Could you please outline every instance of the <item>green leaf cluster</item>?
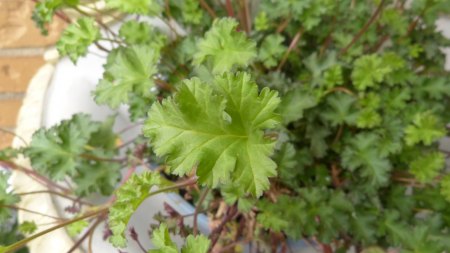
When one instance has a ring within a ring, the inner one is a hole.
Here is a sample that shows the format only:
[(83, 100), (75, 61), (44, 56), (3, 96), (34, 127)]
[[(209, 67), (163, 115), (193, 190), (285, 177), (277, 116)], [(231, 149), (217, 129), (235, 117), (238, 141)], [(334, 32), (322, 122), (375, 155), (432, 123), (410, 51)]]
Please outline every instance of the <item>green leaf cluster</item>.
[(125, 237), (125, 232), (127, 229), (128, 222), (134, 212), (139, 206), (150, 194), (150, 190), (154, 187), (162, 186), (163, 184), (159, 174), (150, 172), (145, 172), (139, 175), (133, 174), (116, 192), (116, 200), (109, 210), (108, 223), (109, 227), (113, 234), (109, 237), (109, 241), (116, 247), (123, 248), (127, 246), (127, 240)]
[(94, 42), (100, 39), (100, 33), (99, 29), (95, 24), (94, 19), (84, 17), (77, 20), (77, 22), (72, 24), (65, 29), (61, 37), (56, 46), (59, 53), (63, 56), (69, 56), (72, 62), (76, 63), (78, 58), (86, 55), (88, 50), (88, 46)]
[(166, 224), (162, 223), (159, 228), (154, 230), (152, 234), (152, 239), (153, 245), (157, 248), (149, 250), (149, 253), (207, 253), (210, 245), (210, 240), (205, 236), (201, 235), (197, 236), (189, 235), (186, 239), (186, 241), (182, 248), (179, 251), (176, 245), (172, 240), (169, 234), (169, 232)]
[(25, 155), (30, 158), (33, 168), (39, 172), (53, 180), (58, 181), (70, 176), (76, 185), (75, 194), (83, 196), (93, 192), (97, 192), (107, 195), (111, 194), (120, 176), (119, 172), (120, 166), (116, 163), (110, 161), (116, 154), (115, 142), (117, 137), (112, 130), (114, 122), (114, 117), (109, 117), (103, 122), (92, 121), (89, 115), (83, 114), (75, 114), (71, 119), (62, 121), (62, 122), (48, 129), (41, 129), (34, 133), (30, 144), (24, 151)]

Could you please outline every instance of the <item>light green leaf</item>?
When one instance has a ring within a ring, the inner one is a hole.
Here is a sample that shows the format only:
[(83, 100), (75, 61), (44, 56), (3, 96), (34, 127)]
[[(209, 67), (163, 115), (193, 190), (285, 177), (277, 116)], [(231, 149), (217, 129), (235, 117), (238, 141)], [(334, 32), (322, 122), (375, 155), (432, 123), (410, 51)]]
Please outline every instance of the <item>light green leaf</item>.
[(99, 83), (94, 93), (97, 103), (102, 104), (107, 104), (112, 108), (116, 108), (122, 103), (127, 103), (133, 92), (145, 97), (153, 96), (151, 89), (154, 85), (153, 77), (157, 72), (157, 64), (159, 57), (159, 53), (149, 46), (139, 45), (124, 48), (122, 47), (117, 49), (109, 54), (105, 68), (104, 78)]
[(440, 190), (442, 196), (444, 196), (447, 201), (450, 202), (450, 175), (446, 175), (441, 179), (440, 184), (441, 189)]
[(210, 245), (210, 240), (206, 237), (202, 235), (197, 236), (189, 235), (186, 240), (186, 243), (182, 249), (181, 248), (181, 253), (207, 253)]
[(357, 59), (354, 63), (354, 68), (351, 76), (354, 86), (359, 90), (363, 91), (370, 87), (374, 87), (383, 81), (385, 77), (392, 69), (385, 65), (384, 66), (382, 58), (377, 55), (366, 55)]
[(439, 175), (439, 171), (445, 167), (445, 158), (443, 154), (439, 152), (431, 152), (433, 153), (426, 154), (422, 156), (418, 157), (412, 161), (410, 166), (411, 168), (411, 173), (421, 182), (428, 182), (432, 180)]
[(200, 182), (212, 187), (216, 187), (223, 183), (234, 182), (245, 190), (259, 197), (269, 186), (268, 178), (276, 175), (276, 164), (268, 157), (273, 153), (274, 142), (264, 137), (263, 129), (272, 128), (278, 123), (278, 117), (274, 112), (279, 102), (278, 94), (265, 87), (259, 94), (257, 86), (246, 73), (239, 73), (235, 75), (227, 74), (221, 77), (217, 77), (211, 85), (206, 84), (195, 78), (184, 82), (174, 97), (164, 100), (162, 104), (155, 103), (150, 110), (149, 118), (144, 128), (144, 134), (150, 138), (157, 155), (166, 157), (173, 173), (177, 175), (184, 175), (195, 169)]
[(123, 248), (128, 244), (124, 234), (126, 230), (129, 220), (134, 212), (139, 206), (149, 195), (151, 189), (155, 186), (161, 186), (161, 178), (159, 174), (150, 172), (145, 172), (139, 175), (133, 174), (130, 179), (117, 190), (116, 195), (116, 200), (109, 210), (109, 227), (112, 231), (112, 235), (109, 240), (115, 247)]
[(414, 115), (413, 123), (406, 127), (405, 132), (405, 140), (407, 145), (410, 146), (417, 144), (421, 142), (426, 145), (431, 145), (432, 143), (445, 136), (446, 132), (444, 128), (440, 123), (438, 118), (430, 112), (421, 112)]
[(85, 220), (82, 220), (72, 223), (66, 227), (67, 231), (68, 234), (72, 237), (74, 237), (80, 234), (83, 230), (89, 226), (89, 222)]
[[(10, 190), (10, 186), (8, 182), (10, 175), (11, 174), (0, 170), (0, 206), (9, 205), (13, 205), (20, 201), (20, 198)], [(13, 213), (11, 208), (0, 207), (0, 224), (4, 223), (9, 219), (11, 218)]]
[(76, 63), (78, 58), (87, 54), (89, 45), (96, 41), (100, 39), (100, 31), (98, 27), (97, 27), (93, 18), (83, 17), (67, 27), (59, 40), (56, 45), (59, 53), (63, 56), (69, 56), (72, 62)]
[(152, 242), (157, 249), (153, 249), (149, 250), (149, 253), (178, 253), (178, 250), (176, 245), (172, 240), (170, 237), (168, 229), (166, 224), (162, 223), (159, 228), (154, 230), (152, 234)]
[(239, 66), (243, 67), (247, 66), (256, 55), (256, 43), (248, 39), (244, 33), (235, 31), (238, 25), (237, 21), (231, 18), (224, 18), (215, 20), (210, 30), (206, 32), (205, 37), (198, 42), (198, 50), (194, 57), (193, 63), (197, 66), (205, 62), (209, 59), (211, 60), (213, 65), (212, 70), (215, 74), (221, 74), (227, 71), (230, 71), (233, 66)]
[(37, 226), (35, 222), (33, 221), (24, 221), (19, 225), (18, 230), (23, 234), (30, 234), (34, 233), (37, 229)]
[(159, 15), (162, 10), (162, 6), (161, 1), (157, 0), (106, 0), (106, 3), (108, 7), (112, 8), (116, 8), (123, 12), (124, 12), (132, 14), (142, 14), (147, 15), (145, 14), (154, 15)]
[(145, 22), (139, 22), (135, 20), (129, 20), (122, 24), (119, 30), (119, 36), (123, 37), (126, 43), (130, 45), (137, 44), (145, 44), (150, 47), (158, 51), (166, 44), (167, 40), (167, 36), (157, 31), (151, 26)]

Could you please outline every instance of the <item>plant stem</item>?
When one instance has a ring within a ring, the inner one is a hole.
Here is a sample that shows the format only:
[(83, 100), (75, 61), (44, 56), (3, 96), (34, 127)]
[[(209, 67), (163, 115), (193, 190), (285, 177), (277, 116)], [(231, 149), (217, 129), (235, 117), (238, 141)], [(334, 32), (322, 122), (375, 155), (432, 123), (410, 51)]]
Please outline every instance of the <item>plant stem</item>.
[(200, 1), (200, 5), (206, 10), (213, 19), (217, 18), (217, 16), (215, 12), (208, 4), (205, 0), (198, 0)]
[(28, 145), (28, 144), (23, 137), (22, 137), (18, 135), (13, 131), (8, 130), (2, 127), (0, 127), (0, 132), (3, 132), (7, 134), (11, 135), (20, 139), (23, 143), (23, 144)]
[(101, 214), (108, 211), (109, 206), (105, 206), (93, 212), (89, 212), (83, 215), (70, 220), (64, 222), (51, 228), (47, 229), (29, 237), (15, 243), (6, 247), (2, 253), (6, 253), (13, 252), (21, 248), (27, 244), (29, 242), (37, 238), (53, 231), (71, 224), (76, 222), (82, 220)]
[(232, 0), (226, 0), (226, 7), (227, 13), (229, 17), (233, 17), (235, 16), (231, 1)]
[(126, 158), (118, 158), (120, 159), (108, 158), (99, 157), (89, 154), (80, 154), (79, 156), (82, 158), (91, 160), (100, 161), (108, 162), (121, 163), (125, 162), (128, 159)]
[(63, 220), (62, 218), (53, 216), (43, 213), (35, 211), (20, 207), (13, 205), (0, 205), (0, 208), (8, 208), (22, 211), (34, 214), (39, 215), (50, 218), (57, 220)]
[(234, 217), (237, 212), (237, 209), (235, 205), (229, 207), (221, 222), (212, 232), (210, 236), (211, 242), (212, 240), (209, 252), (211, 252), (218, 241), (222, 232), (226, 224)]
[(50, 188), (52, 187), (57, 188), (64, 192), (64, 193), (68, 193), (72, 191), (71, 190), (60, 185), (59, 185), (45, 177), (41, 175), (35, 171), (7, 161), (0, 161), (0, 165), (11, 169), (20, 171), (28, 175), (34, 179), (38, 182)]
[(53, 194), (59, 196), (73, 201), (78, 202), (85, 205), (93, 206), (93, 204), (67, 195), (66, 194), (55, 191), (49, 190), (41, 190), (37, 191), (27, 192), (20, 193), (16, 193), (16, 194), (21, 196), (28, 195), (36, 194), (45, 193)]
[(303, 32), (303, 28), (300, 28), (299, 30), (294, 37), (291, 42), (288, 48), (288, 49), (284, 55), (280, 63), (277, 68), (277, 71), (280, 71), (286, 62), (288, 58), (288, 57), (291, 52), (297, 45), (301, 37)]
[(198, 202), (195, 209), (193, 221), (193, 235), (196, 236), (197, 236), (198, 232), (198, 226), (197, 222), (198, 214), (201, 208), (201, 206), (205, 199), (208, 194), (209, 190), (209, 188), (205, 188), (202, 193)]
[(339, 56), (341, 56), (345, 54), (360, 38), (368, 29), (373, 22), (377, 19), (380, 13), (383, 8), (384, 4), (387, 1), (385, 0), (381, 0), (381, 1), (376, 10), (372, 15), (370, 18), (357, 34), (356, 34), (348, 45), (340, 51)]

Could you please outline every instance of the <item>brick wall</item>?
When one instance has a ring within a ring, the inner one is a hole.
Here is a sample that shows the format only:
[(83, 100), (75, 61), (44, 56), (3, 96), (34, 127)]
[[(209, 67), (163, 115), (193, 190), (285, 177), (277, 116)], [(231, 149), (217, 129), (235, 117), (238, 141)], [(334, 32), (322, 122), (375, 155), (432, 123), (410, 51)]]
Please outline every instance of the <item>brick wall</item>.
[(49, 27), (49, 35), (45, 37), (41, 35), (31, 19), (31, 15), (34, 4), (32, 0), (0, 0), (0, 149), (7, 146), (11, 143), (13, 136), (1, 130), (14, 131), (18, 112), (29, 82), (39, 68), (44, 64), (43, 55), (46, 49), (54, 44), (57, 40), (64, 25), (63, 21), (55, 20)]

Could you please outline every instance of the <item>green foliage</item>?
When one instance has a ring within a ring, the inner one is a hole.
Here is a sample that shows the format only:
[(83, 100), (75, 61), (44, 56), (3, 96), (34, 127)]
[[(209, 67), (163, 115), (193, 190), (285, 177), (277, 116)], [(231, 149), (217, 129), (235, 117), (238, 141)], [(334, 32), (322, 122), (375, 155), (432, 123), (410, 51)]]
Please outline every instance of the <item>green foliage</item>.
[(388, 66), (384, 64), (382, 58), (377, 55), (366, 55), (357, 59), (354, 63), (354, 68), (352, 72), (352, 76), (351, 76), (354, 86), (359, 90), (363, 91), (370, 87), (376, 87), (376, 85), (383, 81), (385, 77), (391, 70)]
[(69, 6), (76, 6), (79, 1), (77, 0), (42, 0), (37, 2), (35, 8), (33, 9), (32, 18), (36, 25), (40, 30), (42, 34), (47, 35), (48, 33), (47, 25), (53, 21), (53, 17), (58, 10), (64, 7)]
[(244, 33), (236, 31), (238, 24), (234, 19), (228, 18), (224, 18), (214, 21), (214, 22), (210, 30), (205, 33), (205, 37), (198, 42), (197, 51), (194, 56), (194, 64), (197, 65), (211, 61), (213, 73), (220, 74), (230, 70), (234, 66), (239, 66), (243, 67), (247, 66), (256, 55), (256, 47), (255, 43), (247, 38)]
[(283, 116), (283, 120), (286, 124), (301, 119), (304, 111), (317, 105), (318, 101), (314, 94), (313, 94), (306, 88), (299, 87), (287, 93), (283, 98), (280, 104), (279, 109), (280, 114)]
[(152, 48), (156, 51), (159, 51), (166, 43), (167, 37), (154, 29), (153, 27), (146, 23), (133, 20), (126, 21), (120, 28), (119, 35), (124, 39), (127, 44), (131, 45), (138, 44), (142, 44), (147, 45)]
[(11, 208), (4, 207), (7, 206), (12, 206), (17, 203), (18, 203), (20, 199), (17, 195), (12, 192), (9, 186), (8, 181), (10, 175), (11, 174), (3, 171), (0, 171), (0, 223), (6, 223), (7, 220), (11, 218), (13, 213)]
[(162, 10), (163, 6), (160, 0), (106, 0), (106, 5), (111, 8), (116, 8), (121, 11), (126, 13), (133, 14), (154, 15), (158, 15)]
[(384, 158), (380, 155), (380, 151), (375, 148), (379, 141), (379, 137), (372, 133), (360, 133), (353, 138), (342, 153), (342, 163), (344, 167), (352, 171), (358, 171), (362, 178), (371, 186), (384, 186), (388, 181), (388, 173), (391, 169), (391, 165), (388, 159)]
[(190, 235), (186, 238), (186, 242), (179, 252), (178, 248), (170, 237), (167, 225), (163, 223), (159, 228), (154, 230), (152, 234), (152, 241), (154, 245), (157, 249), (153, 249), (149, 250), (149, 253), (207, 253), (210, 245), (210, 240), (206, 237), (202, 235), (196, 236)]
[(429, 112), (423, 112), (415, 114), (412, 124), (406, 127), (405, 132), (405, 140), (406, 144), (410, 146), (415, 145), (419, 143), (423, 143), (425, 145), (430, 145), (446, 134), (445, 130), (441, 124), (436, 116)]
[(95, 24), (94, 19), (90, 18), (83, 17), (83, 18), (78, 19), (76, 23), (69, 25), (63, 33), (61, 37), (56, 46), (59, 53), (63, 56), (69, 56), (72, 62), (76, 63), (78, 58), (87, 54), (88, 46), (100, 38), (100, 33), (99, 29)]
[(270, 35), (265, 38), (259, 50), (258, 57), (259, 60), (262, 61), (265, 67), (270, 68), (276, 66), (278, 63), (278, 61), (285, 52), (286, 51), (286, 47), (282, 44), (284, 40), (283, 36), (276, 34), (278, 35)]
[(411, 163), (411, 172), (419, 181), (424, 182), (428, 182), (434, 179), (444, 167), (445, 163), (445, 158), (443, 154), (438, 152), (431, 152), (433, 153), (423, 155), (415, 159)]
[(66, 227), (68, 234), (72, 237), (74, 237), (80, 234), (84, 229), (88, 227), (89, 223), (89, 222), (85, 220), (82, 220), (72, 223)]
[(153, 77), (157, 72), (157, 62), (159, 58), (159, 52), (149, 46), (139, 45), (135, 45), (130, 47), (120, 47), (108, 55), (108, 57), (103, 78), (99, 83), (94, 93), (96, 102), (100, 104), (106, 104), (113, 108), (117, 108), (122, 103), (128, 102), (132, 93), (144, 97), (152, 97), (155, 95), (151, 92), (151, 88), (155, 85)]
[[(88, 115), (82, 114), (76, 114), (69, 120), (62, 121), (61, 123), (48, 129), (41, 129), (34, 133), (30, 145), (25, 150), (25, 155), (29, 157), (32, 165), (36, 170), (54, 180), (61, 180), (68, 176), (72, 177), (73, 181), (77, 184), (76, 193), (81, 196), (86, 195), (92, 192), (100, 192), (105, 195), (109, 195), (113, 190), (116, 183), (119, 177), (119, 166), (109, 161), (116, 153), (115, 146), (116, 135), (112, 133), (112, 127), (115, 119), (111, 117), (103, 122), (103, 123), (92, 121)], [(103, 159), (94, 159), (98, 157)]]
[(18, 230), (23, 234), (33, 234), (37, 229), (38, 228), (35, 222), (33, 221), (24, 221), (19, 225)]
[[(157, 155), (162, 156), (167, 156), (172, 173), (179, 175), (184, 175), (190, 172), (195, 166), (199, 181), (211, 187), (215, 187), (235, 181), (242, 188), (256, 196), (260, 196), (269, 186), (268, 178), (276, 175), (275, 164), (269, 157), (273, 150), (273, 142), (264, 137), (262, 130), (275, 127), (279, 119), (274, 112), (279, 102), (277, 93), (266, 88), (259, 92), (257, 86), (246, 73), (218, 75), (210, 86), (198, 79), (193, 79), (184, 82), (174, 97), (167, 100), (161, 104), (155, 103), (149, 113), (149, 119), (145, 125), (144, 132), (151, 139)], [(234, 100), (238, 96), (241, 100)]]
[(127, 240), (125, 237), (125, 232), (127, 229), (128, 222), (134, 212), (139, 206), (149, 195), (152, 188), (156, 186), (161, 186), (162, 184), (160, 175), (152, 172), (145, 172), (139, 175), (134, 174), (116, 191), (116, 200), (109, 210), (109, 217), (108, 221), (109, 227), (112, 231), (112, 235), (108, 240), (116, 247), (124, 248), (127, 244)]
[[(115, 48), (109, 52), (103, 77), (94, 93), (97, 102), (116, 109), (121, 105), (128, 106), (131, 119), (145, 119), (143, 133), (150, 141), (140, 136), (129, 148), (121, 165), (160, 164), (166, 179), (198, 178), (197, 186), (183, 188), (184, 197), (198, 204), (197, 187), (206, 186), (211, 191), (200, 207), (218, 222), (236, 210), (220, 234), (215, 249), (237, 244), (235, 238), (251, 238), (268, 251), (284, 247), (284, 239), (316, 238), (318, 244), (328, 244), (338, 252), (347, 252), (352, 246), (367, 252), (383, 252), (390, 248), (416, 253), (449, 252), (450, 200), (450, 177), (445, 170), (445, 155), (438, 150), (438, 141), (447, 134), (446, 125), (450, 116), (450, 77), (444, 69), (445, 57), (441, 49), (450, 46), (450, 41), (437, 32), (435, 24), (438, 16), (450, 13), (450, 0), (416, 0), (405, 6), (403, 1), (303, 0), (274, 1), (107, 0), (104, 14), (116, 17), (133, 14), (120, 28), (117, 36), (105, 31), (105, 39), (93, 34), (106, 24), (93, 25), (92, 20), (102, 22), (97, 13), (83, 18), (86, 29), (75, 23), (69, 26), (63, 50), (74, 59), (84, 54), (87, 46), (97, 40), (108, 40)], [(110, 193), (117, 182), (119, 164), (87, 158), (113, 158), (117, 153), (112, 127), (74, 118), (48, 130), (39, 130), (25, 152), (38, 172), (56, 181), (68, 176), (76, 185), (76, 193), (82, 196), (92, 192)], [(126, 245), (125, 232), (129, 218), (142, 201), (150, 195), (152, 187), (161, 187), (161, 177), (148, 172), (141, 176), (132, 175), (117, 191), (117, 200), (110, 212), (111, 242), (120, 248)], [(208, 250), (209, 242), (205, 237), (193, 237), (183, 218), (166, 206), (167, 216), (161, 215), (157, 220), (170, 224), (153, 231), (155, 248), (149, 252), (202, 252)], [(40, 27), (45, 28), (55, 12), (75, 5), (78, 1), (46, 0), (37, 4), (34, 17)], [(188, 239), (180, 250), (171, 240), (168, 230)], [(21, 151), (8, 149), (0, 152), (0, 158), (9, 162)], [(155, 16), (166, 25), (144, 23)]]

